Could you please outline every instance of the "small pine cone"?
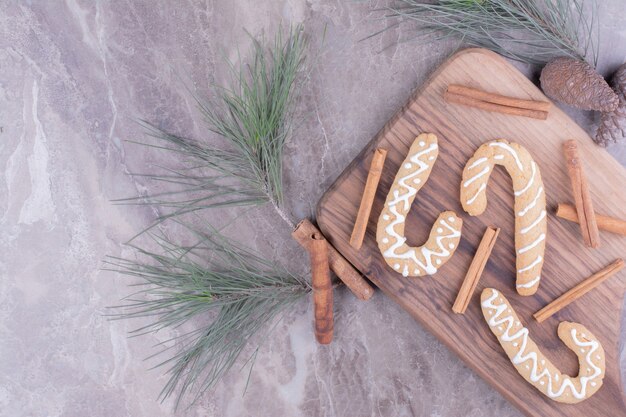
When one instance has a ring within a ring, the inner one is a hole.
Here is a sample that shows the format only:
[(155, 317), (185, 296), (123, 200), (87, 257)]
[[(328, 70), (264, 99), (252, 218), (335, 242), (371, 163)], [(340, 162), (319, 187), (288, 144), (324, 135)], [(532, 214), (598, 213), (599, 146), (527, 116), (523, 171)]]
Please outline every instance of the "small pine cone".
[(541, 86), (545, 94), (553, 99), (584, 110), (594, 110), (610, 112), (616, 109), (619, 103), (619, 98), (600, 74), (599, 74), (586, 62), (571, 58), (556, 58), (548, 63), (542, 70), (540, 78)]
[(594, 139), (597, 144), (604, 147), (611, 143), (615, 143), (620, 140), (626, 138), (626, 64), (623, 64), (614, 75), (612, 82), (614, 88), (619, 98), (619, 104), (616, 110), (612, 112), (604, 112), (601, 117), (600, 124), (598, 128)]

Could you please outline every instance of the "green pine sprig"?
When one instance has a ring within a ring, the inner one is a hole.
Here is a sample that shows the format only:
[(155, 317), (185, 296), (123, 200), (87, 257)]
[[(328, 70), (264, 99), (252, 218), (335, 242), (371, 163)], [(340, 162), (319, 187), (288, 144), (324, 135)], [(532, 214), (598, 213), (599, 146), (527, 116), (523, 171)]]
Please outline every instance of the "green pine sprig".
[(131, 332), (135, 336), (160, 331), (167, 328), (178, 331), (186, 324), (191, 323), (197, 327), (160, 344), (160, 350), (149, 358), (167, 356), (155, 366), (166, 367), (169, 378), (160, 395), (161, 401), (176, 395), (176, 408), (188, 393), (192, 398), (192, 404), (230, 370), (249, 340), (255, 336), (261, 344), (263, 336), (291, 305), (311, 290), (308, 282), (213, 230), (206, 233), (187, 225), (188, 230), (198, 239), (193, 246), (184, 246), (163, 236), (149, 233), (160, 249), (158, 253), (133, 246), (138, 255), (135, 259), (108, 257), (106, 269), (138, 278), (138, 291), (127, 297), (124, 304), (116, 307), (113, 317), (119, 319), (150, 318), (149, 323)]
[[(206, 100), (194, 94), (209, 129), (225, 139), (225, 147), (216, 147), (203, 140), (190, 139), (164, 130), (149, 122), (142, 122), (153, 141), (141, 144), (163, 152), (181, 165), (175, 168), (159, 166), (159, 173), (135, 174), (167, 187), (167, 191), (118, 200), (117, 203), (140, 204), (159, 207), (163, 211), (152, 225), (140, 233), (154, 241), (158, 250), (146, 250), (132, 243), (137, 258), (110, 257), (106, 268), (137, 278), (139, 289), (115, 310), (114, 317), (121, 319), (149, 318), (150, 322), (131, 333), (136, 336), (168, 329), (183, 332), (173, 339), (164, 342), (154, 356), (167, 355), (157, 366), (165, 366), (168, 380), (160, 395), (161, 401), (176, 395), (176, 407), (190, 395), (193, 403), (229, 371), (249, 341), (256, 337), (257, 348), (288, 307), (312, 289), (306, 281), (223, 236), (209, 224), (205, 232), (181, 222), (181, 215), (195, 215), (200, 210), (219, 207), (250, 206), (271, 203), (282, 219), (293, 228), (293, 223), (283, 209), (283, 149), (292, 128), (291, 110), (297, 76), (301, 70), (306, 45), (302, 26), (297, 26), (284, 38), (280, 29), (269, 49), (253, 38), (252, 60), (238, 70), (231, 63), (230, 67), (234, 82), (232, 88), (217, 87), (214, 99)], [(187, 247), (149, 230), (168, 219), (183, 226), (198, 242)], [(254, 353), (246, 363), (254, 363)], [(184, 333), (182, 327), (194, 329)]]
[(157, 141), (151, 143), (135, 142), (172, 153), (184, 161), (185, 167), (177, 169), (159, 167), (162, 173), (134, 174), (174, 187), (173, 191), (115, 200), (119, 203), (144, 204), (161, 207), (166, 211), (155, 220), (157, 224), (168, 218), (209, 208), (232, 206), (258, 205), (271, 202), (279, 216), (292, 228), (294, 223), (283, 210), (283, 150), (292, 128), (291, 111), (296, 80), (303, 63), (306, 44), (302, 26), (297, 26), (284, 37), (279, 30), (270, 48), (264, 48), (258, 40), (253, 39), (253, 57), (250, 62), (238, 69), (230, 62), (231, 74), (234, 82), (232, 87), (217, 87), (214, 98), (209, 100), (194, 94), (209, 129), (224, 138), (228, 148), (222, 149), (209, 145), (206, 141), (187, 138), (166, 131), (149, 122), (142, 121), (148, 135)]
[[(412, 0), (398, 0), (385, 9), (385, 17), (416, 22), (419, 32), (417, 36), (434, 32), (444, 37), (456, 37), (465, 45), (488, 48), (506, 57), (531, 64), (543, 65), (555, 57), (566, 56), (582, 60), (587, 60), (594, 66), (597, 61), (598, 33), (596, 29), (595, 0), (591, 0), (587, 9), (583, 0), (442, 0), (431, 2)], [(394, 27), (397, 23), (384, 29)]]

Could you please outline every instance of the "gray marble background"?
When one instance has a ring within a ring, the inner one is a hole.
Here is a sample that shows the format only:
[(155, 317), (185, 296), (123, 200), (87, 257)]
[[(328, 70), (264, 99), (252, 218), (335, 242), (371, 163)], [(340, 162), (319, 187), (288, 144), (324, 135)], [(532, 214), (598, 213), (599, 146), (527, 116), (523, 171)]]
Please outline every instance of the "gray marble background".
[[(309, 79), (303, 88), (297, 111), (302, 121), (285, 154), (288, 210), (295, 219), (311, 214), (319, 197), (349, 162), (436, 67), (454, 50), (456, 45), (426, 42), (396, 43), (405, 26), (364, 42), (358, 41), (383, 26), (371, 8), (386, 4), (330, 0), (100, 1), (1, 1), (0, 7), (0, 416), (172, 416), (172, 402), (160, 404), (155, 400), (166, 379), (145, 358), (154, 351), (153, 345), (172, 336), (167, 332), (131, 339), (126, 336), (142, 322), (108, 321), (107, 309), (129, 293), (129, 278), (101, 270), (104, 255), (130, 255), (122, 244), (154, 218), (155, 212), (145, 208), (112, 205), (110, 200), (143, 192), (151, 185), (129, 175), (162, 160), (163, 156), (124, 141), (144, 138), (136, 119), (145, 118), (177, 132), (209, 140), (218, 140), (207, 132), (185, 85), (210, 95), (210, 84), (228, 81), (223, 56), (234, 59), (250, 45), (244, 28), (254, 35), (272, 35), (279, 25), (303, 22), (312, 43)], [(314, 343), (309, 299), (295, 306), (260, 351), (247, 394), (242, 396), (247, 374), (234, 370), (196, 406), (176, 414), (194, 416), (518, 416), (511, 406), (391, 301), (379, 294), (364, 304), (342, 288), (336, 295), (335, 341), (327, 348)], [(306, 255), (289, 239), (289, 231), (269, 208), (253, 211), (229, 229), (297, 272), (306, 273)], [(607, 76), (626, 60), (625, 0), (599, 1), (602, 38), (599, 70)], [(591, 129), (592, 115), (569, 111), (581, 124)], [(626, 164), (626, 144), (608, 150)], [(222, 216), (211, 212), (206, 217), (217, 225)]]

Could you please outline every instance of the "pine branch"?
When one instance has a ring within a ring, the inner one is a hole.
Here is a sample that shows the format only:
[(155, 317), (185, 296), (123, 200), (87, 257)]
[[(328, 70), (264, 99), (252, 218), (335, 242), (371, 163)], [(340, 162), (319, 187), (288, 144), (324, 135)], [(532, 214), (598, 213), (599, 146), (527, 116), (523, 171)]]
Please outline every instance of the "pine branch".
[(396, 18), (417, 22), (423, 34), (440, 33), (442, 38), (451, 36), (459, 38), (466, 45), (488, 48), (506, 57), (523, 62), (541, 65), (558, 56), (567, 56), (582, 60), (589, 59), (594, 66), (597, 60), (597, 32), (595, 28), (595, 0), (591, 2), (590, 8), (591, 16), (586, 16), (583, 0), (442, 0), (431, 3), (414, 0), (398, 0), (386, 9), (385, 18)]
[(233, 88), (217, 87), (215, 99), (207, 100), (194, 93), (195, 98), (210, 130), (218, 134), (225, 139), (228, 149), (224, 150), (210, 146), (205, 142), (179, 136), (165, 131), (148, 122), (142, 121), (148, 135), (156, 139), (156, 143), (139, 143), (172, 154), (184, 164), (184, 168), (176, 169), (161, 168), (162, 173), (137, 174), (150, 180), (174, 187), (174, 191), (116, 200), (120, 204), (146, 204), (166, 209), (166, 213), (161, 215), (151, 227), (169, 218), (214, 207), (256, 205), (271, 203), (281, 217), (291, 227), (293, 223), (283, 210), (283, 148), (291, 132), (291, 108), (296, 79), (302, 67), (306, 43), (303, 36), (302, 26), (298, 26), (290, 31), (285, 40), (279, 30), (270, 49), (264, 48), (258, 40), (253, 39), (253, 56), (250, 63), (237, 69), (230, 63), (234, 84)]
[(167, 366), (168, 381), (160, 394), (161, 401), (176, 395), (176, 408), (187, 394), (192, 396), (192, 404), (207, 390), (211, 388), (233, 365), (250, 339), (255, 335), (262, 343), (263, 337), (282, 316), (289, 306), (310, 291), (310, 285), (303, 279), (291, 274), (279, 266), (262, 258), (257, 254), (225, 238), (215, 229), (206, 234), (183, 224), (198, 240), (194, 246), (183, 246), (160, 235), (150, 234), (163, 253), (157, 253), (132, 246), (140, 254), (140, 259), (108, 258), (107, 269), (139, 278), (138, 291), (125, 299), (126, 303), (115, 308), (114, 319), (147, 318), (153, 319), (150, 323), (134, 330), (132, 335), (140, 335), (168, 328), (176, 329), (193, 319), (204, 320), (214, 312), (216, 318), (188, 333), (182, 334), (163, 343), (160, 350), (152, 356), (169, 355), (156, 366)]
[[(218, 88), (215, 99), (208, 101), (194, 95), (210, 129), (225, 138), (225, 149), (214, 147), (205, 142), (169, 133), (148, 122), (141, 122), (154, 141), (141, 144), (166, 153), (181, 164), (181, 168), (158, 167), (159, 173), (135, 174), (167, 187), (169, 191), (118, 200), (122, 204), (140, 204), (160, 207), (165, 211), (146, 231), (168, 219), (186, 227), (198, 241), (193, 246), (185, 246), (154, 233), (145, 233), (157, 243), (158, 251), (146, 250), (132, 244), (138, 259), (108, 258), (107, 268), (139, 279), (138, 291), (125, 299), (126, 303), (116, 308), (115, 319), (150, 318), (150, 323), (134, 330), (133, 335), (152, 333), (167, 328), (179, 330), (193, 320), (207, 323), (163, 343), (154, 356), (167, 355), (157, 366), (166, 366), (169, 378), (160, 395), (161, 401), (176, 395), (176, 407), (190, 394), (193, 403), (231, 368), (251, 338), (257, 336), (259, 345), (289, 306), (312, 289), (307, 282), (223, 236), (209, 225), (207, 234), (180, 222), (179, 216), (215, 207), (250, 206), (271, 203), (280, 217), (293, 228), (293, 223), (283, 208), (282, 151), (291, 131), (291, 107), (295, 82), (304, 58), (305, 41), (299, 25), (284, 39), (279, 32), (270, 48), (266, 49), (253, 38), (253, 59), (239, 70), (230, 64), (235, 83), (232, 89)], [(246, 362), (253, 364), (255, 355)]]

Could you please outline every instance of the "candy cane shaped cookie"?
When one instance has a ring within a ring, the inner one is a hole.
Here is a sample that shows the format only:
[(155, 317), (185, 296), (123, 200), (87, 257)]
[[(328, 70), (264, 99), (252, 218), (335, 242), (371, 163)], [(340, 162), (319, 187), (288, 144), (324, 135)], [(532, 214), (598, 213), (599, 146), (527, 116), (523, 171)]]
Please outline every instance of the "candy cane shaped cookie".
[(547, 228), (545, 191), (539, 168), (528, 151), (517, 143), (510, 143), (505, 140), (495, 140), (481, 145), (464, 168), (460, 190), (461, 203), (465, 211), (473, 216), (482, 214), (487, 206), (486, 187), (494, 165), (502, 165), (512, 178), (514, 194), (516, 267), (517, 272), (516, 285), (518, 293), (526, 296), (534, 294), (539, 286), (544, 257)]
[(530, 337), (528, 329), (523, 326), (518, 317), (504, 296), (494, 289), (487, 288), (482, 291), (481, 300), (482, 312), (492, 331), (519, 373), (530, 383), (545, 395), (558, 402), (569, 403), (578, 403), (593, 395), (602, 385), (605, 372), (605, 354), (602, 346), (594, 335), (581, 324), (568, 322), (561, 322), (558, 327), (558, 337), (578, 356), (579, 366), (579, 372), (576, 378), (562, 373), (544, 356), (535, 343)]
[(437, 137), (433, 134), (420, 134), (413, 143), (406, 158), (401, 165), (390, 190), (377, 224), (377, 240), (379, 248), (388, 265), (405, 276), (418, 276), (431, 275), (452, 256), (458, 246), (461, 234), (462, 221), (453, 211), (446, 211), (440, 214), (436, 222), (433, 226), (429, 237), (425, 244), (419, 247), (412, 247), (406, 244), (405, 229), (405, 220), (417, 193), (427, 180), (438, 155), (438, 148)]

